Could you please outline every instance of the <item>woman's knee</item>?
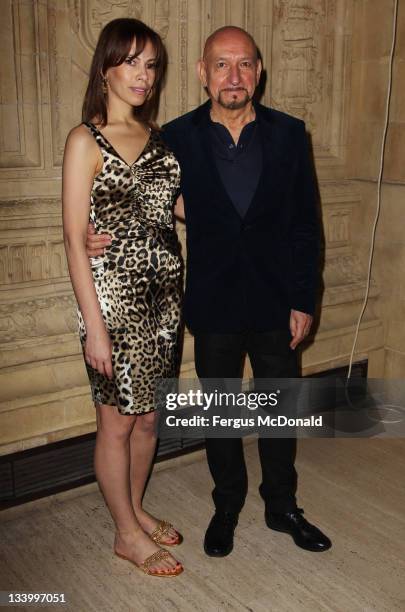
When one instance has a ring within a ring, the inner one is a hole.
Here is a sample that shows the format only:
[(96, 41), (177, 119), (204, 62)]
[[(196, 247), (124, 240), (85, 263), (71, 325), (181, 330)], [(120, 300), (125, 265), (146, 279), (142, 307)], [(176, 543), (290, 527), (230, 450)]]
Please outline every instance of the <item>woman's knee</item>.
[(155, 434), (157, 426), (157, 415), (158, 417), (156, 410), (148, 413), (138, 416), (135, 427), (139, 431), (149, 434)]
[(117, 439), (127, 439), (131, 434), (137, 419), (137, 415), (126, 415), (120, 414), (115, 406), (101, 405), (97, 407), (98, 413), (98, 417), (97, 421), (98, 425), (98, 432), (109, 437)]

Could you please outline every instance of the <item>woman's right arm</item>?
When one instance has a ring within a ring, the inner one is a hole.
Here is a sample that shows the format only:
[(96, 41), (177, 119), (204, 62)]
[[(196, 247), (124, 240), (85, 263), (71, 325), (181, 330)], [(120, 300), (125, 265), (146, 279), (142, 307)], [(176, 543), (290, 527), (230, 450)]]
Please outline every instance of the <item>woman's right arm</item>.
[(97, 171), (99, 152), (93, 137), (89, 134), (84, 126), (78, 126), (71, 131), (66, 141), (63, 164), (62, 195), (63, 224), (64, 240), (69, 270), (74, 292), (83, 318), (86, 330), (85, 355), (86, 362), (101, 373), (111, 379), (113, 375), (111, 359), (111, 341), (105, 326), (95, 288), (89, 260), (86, 253), (86, 236), (89, 217), (91, 191), (94, 177)]

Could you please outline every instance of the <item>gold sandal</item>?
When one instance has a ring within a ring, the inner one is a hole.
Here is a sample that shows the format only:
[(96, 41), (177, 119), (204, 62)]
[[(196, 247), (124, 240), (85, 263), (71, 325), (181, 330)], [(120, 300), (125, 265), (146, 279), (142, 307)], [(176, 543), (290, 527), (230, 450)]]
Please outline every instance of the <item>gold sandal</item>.
[[(159, 521), (157, 526), (149, 536), (157, 545), (161, 544), (165, 546), (173, 546), (181, 544), (183, 540), (183, 536), (176, 530), (174, 528), (172, 524), (164, 520)], [(176, 532), (177, 537), (174, 542), (163, 542), (163, 539), (166, 534), (167, 536), (171, 528)]]
[(171, 555), (167, 550), (160, 549), (145, 559), (142, 563), (138, 564), (131, 559), (115, 551), (115, 555), (134, 564), (138, 568), (146, 574), (153, 576), (162, 577), (169, 577), (176, 576), (183, 572), (184, 568), (180, 562), (177, 562), (177, 564), (174, 568), (166, 570), (157, 570), (153, 571), (149, 568), (156, 562), (166, 559)]

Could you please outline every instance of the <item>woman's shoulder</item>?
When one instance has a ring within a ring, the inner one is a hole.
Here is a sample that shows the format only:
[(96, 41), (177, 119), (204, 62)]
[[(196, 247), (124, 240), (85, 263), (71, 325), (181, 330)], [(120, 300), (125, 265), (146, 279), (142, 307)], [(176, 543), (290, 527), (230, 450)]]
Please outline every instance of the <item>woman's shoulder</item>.
[(66, 145), (74, 148), (77, 150), (89, 151), (92, 150), (97, 150), (97, 145), (95, 139), (92, 134), (87, 124), (82, 123), (72, 128), (68, 134), (66, 141)]
[(91, 139), (91, 133), (87, 123), (82, 122), (78, 125), (72, 128), (69, 132), (67, 138), (71, 140), (78, 141), (86, 141)]

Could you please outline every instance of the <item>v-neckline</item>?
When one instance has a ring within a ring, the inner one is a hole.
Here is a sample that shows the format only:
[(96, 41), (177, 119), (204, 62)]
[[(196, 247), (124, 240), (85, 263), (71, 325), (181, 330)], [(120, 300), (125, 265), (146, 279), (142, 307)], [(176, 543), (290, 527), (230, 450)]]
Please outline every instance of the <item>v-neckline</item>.
[(132, 168), (135, 164), (138, 161), (145, 151), (149, 144), (152, 136), (152, 130), (153, 129), (149, 128), (149, 135), (147, 140), (143, 148), (136, 159), (132, 163), (128, 163), (119, 153), (109, 140), (105, 136), (97, 126), (93, 122), (89, 122), (101, 136), (110, 148), (111, 148), (118, 158), (130, 168)]

